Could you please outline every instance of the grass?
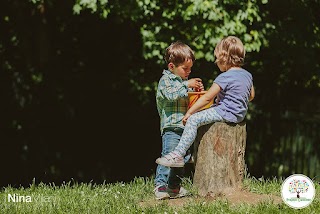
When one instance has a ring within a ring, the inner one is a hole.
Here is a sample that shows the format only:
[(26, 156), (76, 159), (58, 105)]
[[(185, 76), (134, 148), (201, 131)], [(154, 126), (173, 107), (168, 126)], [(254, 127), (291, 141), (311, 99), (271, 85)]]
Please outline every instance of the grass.
[[(222, 200), (218, 200), (209, 202), (203, 199), (198, 200), (196, 196), (192, 196), (188, 198), (188, 203), (182, 206), (170, 206), (168, 200), (162, 201), (156, 203), (153, 197), (153, 180), (149, 178), (140, 178), (135, 179), (129, 183), (116, 183), (110, 184), (106, 183), (102, 184), (69, 182), (58, 186), (54, 184), (32, 184), (27, 188), (18, 188), (6, 187), (1, 189), (0, 194), (0, 207), (1, 213), (67, 213), (106, 213), (111, 214), (146, 213), (160, 213), (164, 214), (175, 213), (248, 213), (309, 213), (320, 213), (320, 198), (318, 193), (320, 188), (319, 184), (315, 184), (316, 190), (316, 196), (311, 205), (301, 210), (296, 210), (291, 208), (284, 204), (274, 204), (270, 202), (265, 202), (254, 205), (245, 204), (233, 205), (226, 201)], [(283, 181), (275, 179), (269, 180), (261, 178), (257, 179), (253, 178), (245, 178), (244, 182), (244, 186), (252, 192), (260, 194), (272, 194), (281, 196), (280, 189)], [(31, 196), (32, 202), (8, 202), (8, 194), (19, 196)], [(184, 186), (188, 189), (195, 195), (195, 189), (192, 188), (191, 180), (187, 178), (183, 182)], [(155, 202), (152, 206), (142, 206), (138, 204), (142, 201), (148, 201)]]

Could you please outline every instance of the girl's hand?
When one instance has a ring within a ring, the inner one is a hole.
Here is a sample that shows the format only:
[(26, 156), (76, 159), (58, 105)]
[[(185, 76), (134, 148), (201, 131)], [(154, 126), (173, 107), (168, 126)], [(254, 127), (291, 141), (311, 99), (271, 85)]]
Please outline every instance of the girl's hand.
[(187, 120), (191, 115), (190, 113), (186, 113), (182, 120), (184, 126), (186, 124)]

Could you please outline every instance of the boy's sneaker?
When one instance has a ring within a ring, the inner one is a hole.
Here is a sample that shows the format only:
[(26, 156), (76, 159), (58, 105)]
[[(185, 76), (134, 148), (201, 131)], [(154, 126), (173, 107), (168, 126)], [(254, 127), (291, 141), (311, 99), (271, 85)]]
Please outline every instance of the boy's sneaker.
[(156, 163), (164, 166), (171, 167), (183, 167), (185, 163), (184, 162), (184, 158), (173, 152), (171, 152), (166, 155), (160, 158), (156, 159)]
[(154, 191), (155, 195), (155, 197), (157, 200), (161, 200), (170, 198), (170, 196), (168, 192), (167, 191), (167, 187), (164, 185), (160, 185), (156, 187), (155, 187)]
[(180, 198), (186, 196), (190, 194), (186, 189), (182, 187), (178, 187), (174, 189), (172, 189), (168, 187), (167, 190), (168, 194), (169, 194), (171, 199)]

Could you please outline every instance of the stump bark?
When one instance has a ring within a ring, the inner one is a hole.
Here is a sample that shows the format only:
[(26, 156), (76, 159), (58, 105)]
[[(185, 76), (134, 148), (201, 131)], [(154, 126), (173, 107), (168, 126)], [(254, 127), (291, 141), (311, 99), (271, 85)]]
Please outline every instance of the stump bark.
[(200, 127), (194, 144), (195, 171), (193, 183), (198, 190), (198, 194), (201, 196), (212, 196), (212, 197), (223, 194), (227, 191), (241, 189), (244, 175), (245, 165), (244, 157), (246, 144), (246, 126), (245, 122), (234, 124), (230, 124), (222, 122), (215, 123)]

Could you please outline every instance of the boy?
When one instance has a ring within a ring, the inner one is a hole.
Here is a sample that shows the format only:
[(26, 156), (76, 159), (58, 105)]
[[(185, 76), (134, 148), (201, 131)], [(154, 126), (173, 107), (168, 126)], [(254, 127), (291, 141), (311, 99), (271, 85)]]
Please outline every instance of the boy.
[[(164, 156), (171, 152), (178, 144), (184, 128), (182, 120), (187, 110), (188, 104), (188, 91), (192, 89), (199, 91), (203, 90), (203, 85), (200, 78), (195, 78), (188, 80), (195, 58), (194, 53), (188, 45), (178, 41), (171, 44), (166, 50), (164, 58), (169, 69), (163, 71), (163, 75), (160, 79), (158, 85), (156, 98), (157, 108), (160, 118), (160, 128), (162, 139), (162, 156)], [(155, 181), (155, 195), (156, 199), (161, 199), (182, 197), (188, 193), (184, 188), (180, 187), (183, 171), (181, 168), (171, 169), (161, 165), (157, 166)], [(189, 160), (190, 156), (186, 154), (185, 161)]]

